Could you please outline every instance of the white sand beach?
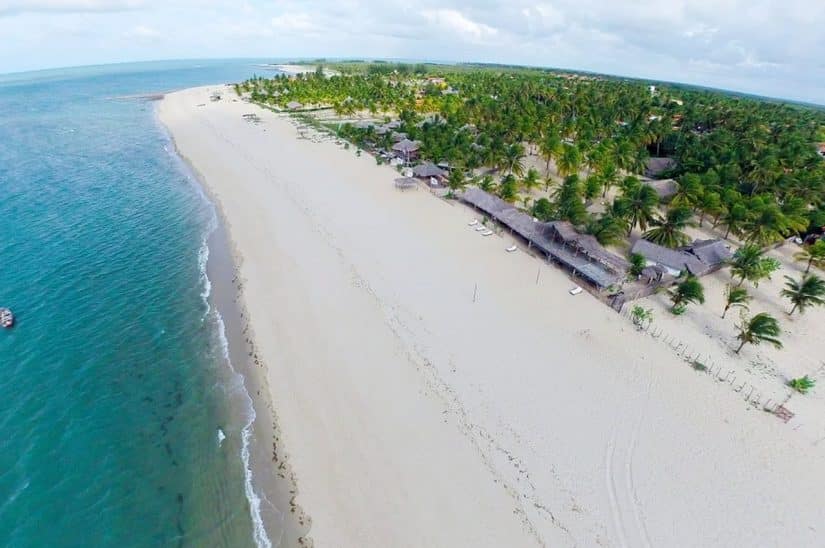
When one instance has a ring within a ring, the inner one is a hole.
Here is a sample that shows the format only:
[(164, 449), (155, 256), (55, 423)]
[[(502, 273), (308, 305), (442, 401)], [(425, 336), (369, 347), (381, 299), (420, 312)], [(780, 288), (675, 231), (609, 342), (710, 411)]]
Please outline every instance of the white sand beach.
[[(571, 281), (564, 273), (522, 252), (506, 253), (510, 238), (481, 236), (467, 225), (475, 216), (467, 207), (436, 198), (424, 190), (400, 192), (393, 187), (396, 171), (334, 144), (300, 139), (288, 118), (238, 100), (208, 101), (216, 86), (170, 93), (158, 104), (160, 118), (172, 134), (180, 153), (196, 168), (224, 216), (243, 279), (243, 296), (281, 430), (281, 442), (297, 481), (297, 502), (313, 520), (310, 535), (316, 547), (640, 547), (821, 546), (825, 516), (825, 443), (748, 404), (728, 387), (688, 368), (667, 347), (641, 332), (587, 293), (570, 296)], [(262, 123), (249, 123), (242, 116), (257, 113)]]

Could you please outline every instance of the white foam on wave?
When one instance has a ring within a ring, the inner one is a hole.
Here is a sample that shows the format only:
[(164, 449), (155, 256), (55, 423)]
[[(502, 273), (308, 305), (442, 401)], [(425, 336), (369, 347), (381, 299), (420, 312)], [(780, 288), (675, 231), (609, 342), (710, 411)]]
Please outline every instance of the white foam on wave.
[[(230, 358), (229, 347), (224, 320), (219, 311), (215, 308), (214, 312), (218, 338), (221, 346), (222, 356), (232, 373), (239, 389), (247, 403), (247, 411), (246, 422), (241, 432), (242, 441), (241, 456), (244, 472), (244, 492), (250, 508), (250, 515), (253, 525), (253, 538), (257, 548), (272, 548), (272, 544), (266, 532), (261, 512), (261, 499), (254, 490), (251, 463), (251, 454), (250, 447), (252, 435), (252, 427), (256, 418), (256, 414), (251, 396), (246, 389), (243, 376), (233, 366)], [(217, 227), (217, 214), (211, 204), (202, 193), (203, 198), (209, 203), (212, 209), (212, 218), (204, 239), (203, 252), (199, 254), (199, 265), (203, 256), (203, 261), (201, 269), (204, 289), (201, 294), (207, 307), (207, 315), (211, 309), (208, 301), (212, 286), (207, 273), (206, 264), (209, 256), (208, 239)]]
[(212, 285), (207, 273), (207, 266), (209, 255), (208, 238), (215, 229), (210, 227), (206, 232), (203, 238), (201, 246), (198, 252), (198, 265), (202, 287), (201, 296), (206, 308), (202, 321), (207, 318), (211, 310), (211, 306), (209, 300), (211, 293)]
[[(233, 374), (235, 380), (247, 403), (247, 413), (245, 425), (241, 432), (242, 436), (241, 458), (244, 470), (244, 492), (250, 508), (250, 516), (253, 523), (253, 538), (257, 548), (272, 548), (272, 543), (267, 534), (261, 513), (261, 499), (254, 490), (251, 465), (250, 460), (251, 456), (250, 447), (252, 435), (252, 429), (256, 416), (252, 398), (246, 389), (243, 376), (235, 370), (231, 362), (224, 321), (218, 310), (214, 310), (218, 339), (220, 343), (223, 358)], [(173, 147), (164, 146), (165, 150), (171, 155), (178, 165), (181, 172), (191, 183), (209, 209), (209, 223), (205, 231), (198, 254), (198, 263), (202, 288), (201, 295), (206, 307), (204, 321), (212, 311), (209, 299), (213, 287), (208, 276), (207, 267), (209, 252), (208, 240), (218, 227), (218, 216), (214, 205), (209, 199), (200, 183), (192, 174), (191, 170)], [(167, 143), (172, 143), (171, 137), (158, 120), (158, 125), (167, 139)]]
[(253, 524), (253, 538), (258, 548), (273, 548), (265, 529), (261, 512), (261, 499), (254, 490), (250, 458), (251, 456), (250, 448), (252, 433), (252, 427), (256, 418), (256, 414), (251, 397), (245, 387), (243, 377), (233, 368), (229, 355), (229, 346), (225, 331), (225, 324), (220, 314), (216, 309), (215, 313), (219, 337), (226, 362), (238, 380), (241, 390), (248, 402), (248, 413), (247, 422), (241, 432), (242, 438), (241, 457), (244, 469), (244, 491), (249, 504), (250, 514)]

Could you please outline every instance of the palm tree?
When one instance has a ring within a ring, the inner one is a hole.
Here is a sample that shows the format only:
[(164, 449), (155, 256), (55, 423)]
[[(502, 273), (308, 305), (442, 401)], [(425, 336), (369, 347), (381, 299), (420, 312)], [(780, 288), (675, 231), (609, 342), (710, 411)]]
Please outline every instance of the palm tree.
[(565, 145), (561, 155), (557, 161), (557, 166), (559, 174), (563, 177), (566, 177), (574, 174), (578, 174), (579, 169), (581, 165), (581, 155), (577, 147), (570, 145)]
[(654, 227), (644, 233), (642, 237), (647, 240), (669, 248), (674, 248), (685, 245), (690, 242), (690, 238), (684, 231), (685, 228), (694, 224), (691, 221), (692, 213), (690, 209), (686, 207), (676, 207), (668, 210), (664, 219), (658, 219), (653, 221)]
[(520, 143), (513, 143), (506, 147), (504, 151), (504, 163), (509, 174), (519, 176), (523, 175), (524, 170), (523, 159), (525, 155), (524, 146)]
[(699, 222), (699, 226), (702, 227), (707, 214), (715, 218), (725, 211), (722, 203), (720, 193), (709, 191), (705, 191), (702, 195), (697, 205), (701, 212)]
[(781, 329), (777, 320), (768, 314), (763, 312), (758, 314), (747, 320), (743, 315), (743, 321), (738, 326), (740, 331), (736, 338), (741, 341), (739, 347), (734, 351), (738, 354), (746, 343), (757, 345), (763, 342), (767, 342), (778, 348), (782, 348), (782, 343), (778, 338), (781, 333)]
[(522, 181), (522, 185), (526, 191), (530, 192), (535, 188), (539, 186), (540, 182), (540, 177), (538, 171), (534, 168), (530, 167), (528, 170), (526, 175)]
[(655, 209), (659, 200), (657, 193), (651, 186), (641, 184), (636, 178), (629, 177), (625, 180), (623, 194), (614, 201), (614, 209), (618, 215), (626, 219), (628, 226), (628, 236), (637, 225), (644, 232), (650, 223), (655, 219)]
[(671, 205), (675, 207), (682, 206), (692, 208), (698, 204), (703, 192), (703, 188), (700, 177), (696, 174), (688, 173), (681, 177), (677, 182), (677, 191), (671, 200)]
[(559, 157), (563, 144), (556, 130), (548, 130), (545, 136), (539, 145), (540, 154), (546, 162), (545, 174), (549, 174), (549, 165), (552, 160)]
[(809, 307), (825, 304), (825, 280), (815, 275), (805, 274), (798, 282), (789, 276), (785, 276), (786, 280), (786, 288), (781, 291), (781, 295), (788, 298), (794, 305), (788, 314), (792, 315), (798, 308), (801, 314)]
[(489, 174), (485, 174), (481, 179), (478, 184), (479, 188), (485, 191), (485, 192), (489, 192), (494, 189), (495, 185), (494, 178)]
[(673, 303), (671, 310), (674, 314), (681, 314), (689, 303), (704, 303), (705, 300), (703, 287), (696, 276), (688, 275), (671, 293), (671, 300)]
[(813, 244), (806, 247), (803, 251), (799, 252), (794, 255), (795, 260), (800, 261), (807, 261), (807, 266), (805, 271), (806, 275), (809, 272), (812, 265), (821, 268), (825, 267), (825, 240), (820, 239)]
[(728, 284), (725, 289), (725, 293), (726, 301), (722, 316), (724, 319), (729, 309), (733, 307), (738, 307), (748, 311), (749, 306), (748, 304), (752, 299), (745, 288), (737, 287)]
[(765, 246), (771, 244), (784, 238), (785, 234), (789, 230), (788, 220), (776, 203), (760, 204), (758, 202), (751, 205), (751, 209), (756, 208), (755, 213), (751, 215), (745, 223), (744, 229), (747, 241), (759, 244)]
[(517, 182), (515, 178), (512, 174), (507, 174), (501, 181), (498, 188), (499, 197), (504, 200), (511, 203), (517, 198)]
[(616, 217), (609, 212), (598, 217), (594, 217), (589, 220), (585, 227), (585, 232), (595, 237), (600, 244), (605, 245), (616, 244), (624, 240), (626, 227), (624, 221)]
[(603, 186), (603, 192), (602, 196), (605, 197), (607, 192), (615, 185), (619, 177), (618, 170), (613, 162), (609, 161), (605, 161), (600, 167), (598, 173), (601, 179)]
[(726, 226), (725, 239), (732, 233), (736, 236), (741, 236), (742, 228), (748, 217), (748, 210), (744, 203), (736, 202), (730, 205), (724, 212), (720, 218), (720, 221)]
[(740, 280), (736, 287), (741, 286), (745, 280), (752, 282), (756, 288), (761, 280), (767, 278), (769, 279), (772, 273), (778, 269), (781, 265), (775, 259), (764, 257), (764, 252), (759, 246), (752, 244), (746, 244), (734, 253), (731, 263), (731, 273), (734, 278), (738, 277)]
[(535, 201), (534, 200), (531, 210), (531, 215), (543, 222), (546, 222), (551, 220), (553, 216), (553, 204), (546, 198), (542, 197)]
[(448, 186), (451, 194), (461, 190), (467, 185), (467, 181), (466, 174), (462, 168), (458, 167), (454, 167), (449, 174), (447, 181)]
[(587, 214), (582, 193), (581, 183), (577, 175), (569, 175), (564, 181), (555, 194), (555, 206), (558, 219), (569, 221), (575, 225), (583, 224), (587, 219)]

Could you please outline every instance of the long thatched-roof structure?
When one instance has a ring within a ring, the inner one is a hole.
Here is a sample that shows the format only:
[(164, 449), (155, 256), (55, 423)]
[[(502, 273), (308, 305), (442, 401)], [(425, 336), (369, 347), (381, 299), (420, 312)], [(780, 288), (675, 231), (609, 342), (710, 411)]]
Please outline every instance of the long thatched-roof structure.
[(621, 281), (625, 276), (629, 265), (625, 259), (606, 251), (593, 236), (579, 234), (569, 222), (559, 221), (546, 223), (540, 222), (501, 199), (477, 188), (471, 188), (463, 193), (462, 200), (497, 221), (528, 242), (530, 247), (540, 250), (549, 260), (562, 266), (601, 290)]

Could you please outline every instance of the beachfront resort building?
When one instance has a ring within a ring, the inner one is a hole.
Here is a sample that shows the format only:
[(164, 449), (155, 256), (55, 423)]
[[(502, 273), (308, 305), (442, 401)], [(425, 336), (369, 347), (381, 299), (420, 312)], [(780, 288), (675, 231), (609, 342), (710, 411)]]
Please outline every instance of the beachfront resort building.
[(638, 239), (632, 247), (631, 252), (643, 256), (647, 262), (647, 266), (642, 273), (642, 279), (649, 284), (666, 284), (685, 274), (690, 274), (696, 276), (702, 276), (720, 269), (733, 255), (724, 241), (718, 239), (698, 240), (687, 246), (675, 249), (667, 248), (643, 239)]
[(550, 261), (563, 267), (574, 275), (600, 290), (619, 284), (625, 277), (629, 266), (626, 260), (604, 249), (593, 236), (579, 234), (572, 225), (566, 221), (542, 222), (519, 210), (511, 204), (478, 188), (471, 188), (464, 192), (461, 198), (464, 202), (495, 220), (525, 241), (530, 249), (540, 252)]
[(411, 160), (416, 159), (418, 156), (420, 145), (418, 142), (405, 138), (391, 146), (393, 151), (397, 157), (403, 159), (407, 163)]

